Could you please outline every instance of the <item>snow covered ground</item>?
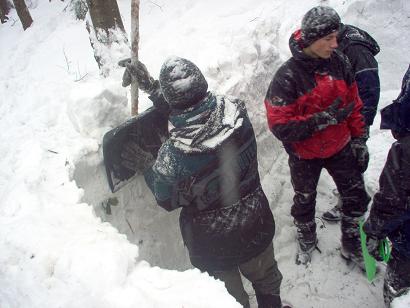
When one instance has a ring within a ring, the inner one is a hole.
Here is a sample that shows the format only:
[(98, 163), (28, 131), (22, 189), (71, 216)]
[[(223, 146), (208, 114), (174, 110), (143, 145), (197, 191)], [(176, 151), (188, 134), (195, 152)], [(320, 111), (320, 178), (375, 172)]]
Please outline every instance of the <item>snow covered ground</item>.
[[(99, 74), (83, 21), (76, 21), (65, 8), (68, 2), (36, 0), (29, 2), (34, 24), (24, 32), (14, 10), (8, 23), (0, 25), (0, 129), (2, 133), (0, 148), (0, 307), (76, 307), (239, 307), (224, 289), (223, 284), (192, 268), (179, 234), (177, 212), (169, 214), (157, 207), (143, 180), (138, 178), (115, 194), (120, 204), (103, 208), (102, 202), (112, 196), (109, 191), (102, 166), (101, 140), (104, 133), (129, 117), (128, 91), (121, 87), (121, 70), (114, 71), (109, 78), (103, 79)], [(268, 84), (277, 68), (290, 54), (287, 43), (290, 33), (297, 28), (304, 13), (314, 5), (323, 4), (333, 6), (345, 22), (361, 27), (373, 35), (382, 47), (378, 56), (382, 88), (380, 108), (387, 104), (398, 95), (402, 76), (409, 63), (410, 4), (408, 0), (281, 1), (265, 0), (256, 1), (246, 0), (205, 1), (183, 0), (141, 1), (140, 35), (140, 58), (155, 77), (166, 57), (176, 55), (190, 59), (202, 69), (212, 89), (220, 93), (228, 93), (247, 100), (247, 106), (258, 137), (259, 160), (264, 189), (269, 198), (276, 221), (275, 252), (283, 275), (282, 296), (298, 308), (321, 307), (383, 307), (382, 286), (384, 267), (371, 285), (357, 269), (346, 265), (339, 256), (339, 225), (318, 222), (319, 247), (323, 253), (315, 253), (311, 264), (307, 268), (294, 264), (295, 232), (290, 214), (292, 195), (286, 155), (277, 140), (267, 131), (263, 100)], [(372, 128), (369, 144), (371, 155), (370, 165), (365, 177), (369, 193), (374, 194), (378, 186), (378, 178), (392, 140), (389, 131), (379, 131), (379, 114)], [(336, 203), (332, 191), (334, 184), (324, 171), (318, 189), (317, 217)], [(126, 29), (130, 29), (130, 1), (118, 0)], [(145, 95), (141, 95), (140, 111), (151, 105)], [(395, 307), (410, 307), (409, 299), (404, 299)], [(113, 58), (127, 56), (125, 50), (119, 50)]]

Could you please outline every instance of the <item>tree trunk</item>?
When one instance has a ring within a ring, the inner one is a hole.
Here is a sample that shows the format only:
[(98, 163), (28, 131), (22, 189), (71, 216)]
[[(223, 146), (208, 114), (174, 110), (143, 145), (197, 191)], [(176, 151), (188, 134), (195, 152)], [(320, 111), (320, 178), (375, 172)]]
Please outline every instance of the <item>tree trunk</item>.
[(116, 0), (87, 0), (87, 3), (89, 10), (92, 22), (96, 32), (101, 29), (108, 33), (109, 29), (113, 29), (117, 28), (117, 27), (123, 31), (125, 31)]
[(0, 19), (1, 23), (5, 23), (8, 19), (7, 14), (9, 13), (10, 7), (8, 0), (0, 0)]
[[(136, 64), (138, 60), (139, 36), (139, 12), (140, 0), (131, 0), (131, 63)], [(131, 84), (131, 115), (138, 115), (138, 85), (136, 81)]]
[(16, 10), (23, 27), (24, 31), (25, 30), (29, 27), (30, 27), (33, 21), (29, 11), (26, 5), (24, 0), (13, 0), (14, 4)]
[[(119, 59), (114, 59), (112, 58), (114, 54), (125, 54), (124, 50), (127, 49), (127, 55), (129, 55), (129, 49), (127, 37), (124, 28), (119, 9), (116, 0), (87, 0), (88, 8), (91, 19), (93, 25), (94, 33), (91, 32), (91, 28), (87, 21), (87, 29), (90, 34), (90, 41), (94, 51), (94, 56), (100, 69), (101, 74), (106, 77), (114, 67), (114, 61), (116, 66)], [(111, 49), (116, 47), (119, 51), (109, 53), (107, 49)]]

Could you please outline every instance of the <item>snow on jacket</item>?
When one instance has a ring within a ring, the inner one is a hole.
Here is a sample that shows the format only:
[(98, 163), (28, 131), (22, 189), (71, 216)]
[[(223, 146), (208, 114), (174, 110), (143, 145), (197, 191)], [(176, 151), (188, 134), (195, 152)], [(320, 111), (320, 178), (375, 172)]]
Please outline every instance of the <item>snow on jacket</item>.
[(375, 57), (380, 51), (379, 45), (377, 43), (366, 31), (350, 25), (342, 25), (338, 37), (338, 49), (344, 53), (348, 58), (352, 66), (355, 75), (355, 79), (358, 87), (359, 95), (363, 103), (362, 113), (365, 119), (366, 125), (372, 125), (376, 114), (380, 95), (380, 82), (378, 72), (378, 64)]
[(192, 264), (203, 270), (215, 270), (228, 269), (252, 258), (261, 253), (271, 243), (274, 233), (274, 220), (266, 197), (261, 187), (259, 178), (255, 135), (244, 105), (241, 101), (208, 93), (205, 99), (192, 107), (179, 112), (175, 110), (171, 113), (170, 120), (174, 127), (170, 132), (170, 138), (163, 144), (153, 167), (145, 174), (146, 182), (153, 193), (159, 205), (169, 211), (182, 207), (180, 218), (180, 226), (182, 235), (189, 252)]
[(368, 234), (378, 238), (383, 238), (387, 236), (391, 241), (394, 249), (400, 253), (410, 259), (410, 134), (401, 138), (393, 144), (388, 154), (387, 160), (379, 180), (379, 191), (375, 194), (369, 217), (364, 226), (364, 230)]
[[(282, 141), (287, 151), (303, 159), (324, 158), (330, 157), (337, 153), (350, 141), (351, 137), (362, 137), (364, 122), (361, 113), (362, 103), (359, 97), (356, 83), (349, 63), (346, 57), (338, 51), (334, 51), (329, 59), (312, 58), (304, 53), (300, 44), (301, 37), (299, 29), (291, 37), (289, 41), (292, 57), (279, 68), (270, 84), (265, 100), (269, 127), (275, 136)], [(351, 102), (355, 103), (352, 113), (346, 120), (338, 124), (329, 126), (323, 130), (317, 131), (313, 115), (324, 110), (333, 103), (338, 96), (344, 101), (339, 108), (347, 106)]]

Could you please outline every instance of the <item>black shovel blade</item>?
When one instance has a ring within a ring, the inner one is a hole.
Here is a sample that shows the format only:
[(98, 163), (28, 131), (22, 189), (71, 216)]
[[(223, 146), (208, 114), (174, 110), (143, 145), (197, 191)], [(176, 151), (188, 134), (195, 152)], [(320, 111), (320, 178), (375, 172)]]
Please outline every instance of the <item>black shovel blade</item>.
[[(112, 192), (116, 192), (128, 182), (133, 177), (140, 174), (155, 161), (158, 151), (162, 144), (168, 137), (168, 117), (159, 112), (155, 107), (151, 107), (142, 113), (128, 120), (124, 123), (106, 133), (103, 138), (103, 153), (108, 183)], [(140, 155), (136, 156), (132, 168), (128, 164), (124, 163), (124, 151), (128, 143), (133, 143), (134, 148), (137, 145)], [(141, 162), (141, 155), (145, 158)]]

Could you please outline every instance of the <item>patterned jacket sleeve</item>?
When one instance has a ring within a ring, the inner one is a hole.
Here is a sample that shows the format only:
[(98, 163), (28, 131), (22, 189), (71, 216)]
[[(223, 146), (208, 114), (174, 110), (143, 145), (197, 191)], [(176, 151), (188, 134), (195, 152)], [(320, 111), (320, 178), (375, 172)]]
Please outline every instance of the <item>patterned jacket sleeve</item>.
[(158, 157), (155, 163), (152, 167), (145, 171), (144, 176), (147, 185), (150, 189), (154, 196), (159, 206), (163, 208), (168, 211), (172, 211), (180, 206), (173, 196), (174, 187), (177, 180), (177, 174), (176, 165), (168, 163), (170, 159), (164, 156), (169, 155), (169, 151), (165, 143), (161, 148), (158, 154)]
[(276, 137), (283, 142), (290, 142), (301, 141), (312, 136), (317, 127), (312, 115), (306, 116), (297, 115), (296, 110), (297, 106), (296, 85), (292, 77), (293, 73), (282, 66), (275, 75), (271, 82), (264, 101), (269, 128)]
[[(369, 216), (364, 226), (365, 232), (373, 237), (382, 238), (393, 232), (405, 222), (410, 220), (410, 202), (408, 194), (408, 190), (410, 190), (410, 185), (404, 181), (401, 168), (410, 168), (410, 163), (400, 158), (400, 150), (399, 146), (396, 142), (390, 150), (388, 155), (387, 160), (379, 180), (380, 189), (374, 196), (373, 202)], [(406, 190), (405, 185), (409, 186)], [(401, 166), (404, 162), (405, 166)]]
[(378, 64), (372, 52), (365, 46), (357, 44), (354, 44), (347, 47), (344, 52), (349, 58), (355, 75), (354, 75), (358, 88), (359, 94), (364, 106), (362, 110), (366, 125), (368, 126), (372, 125), (376, 114), (380, 95), (380, 83), (378, 71)]

